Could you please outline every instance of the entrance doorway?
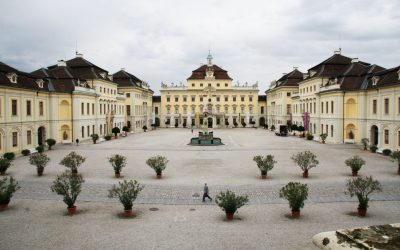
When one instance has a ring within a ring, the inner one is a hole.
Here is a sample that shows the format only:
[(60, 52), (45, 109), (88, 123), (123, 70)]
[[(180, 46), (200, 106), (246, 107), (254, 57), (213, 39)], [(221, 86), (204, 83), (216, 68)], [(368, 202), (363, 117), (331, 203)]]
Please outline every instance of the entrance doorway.
[(265, 124), (265, 118), (263, 117), (262, 116), (259, 120), (259, 124), (262, 128)]
[(46, 139), (45, 129), (46, 128), (42, 126), (38, 128), (38, 145), (42, 146), (44, 143)]
[(213, 126), (213, 120), (210, 116), (207, 120), (208, 126), (208, 128), (212, 128)]
[(371, 128), (371, 145), (378, 145), (379, 138), (377, 137), (379, 136), (378, 131), (378, 127), (375, 125), (374, 124)]

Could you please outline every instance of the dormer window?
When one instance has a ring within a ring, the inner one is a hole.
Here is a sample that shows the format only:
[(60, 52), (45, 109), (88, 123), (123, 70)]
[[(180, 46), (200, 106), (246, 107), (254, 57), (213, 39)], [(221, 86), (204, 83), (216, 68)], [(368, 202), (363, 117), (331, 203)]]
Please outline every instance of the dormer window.
[(39, 88), (43, 88), (44, 81), (41, 79), (37, 79), (36, 82)]
[(310, 70), (309, 73), (310, 78), (311, 77), (315, 75), (317, 72), (314, 70)]
[(17, 83), (17, 74), (15, 73), (9, 73), (6, 75), (10, 82), (13, 83)]
[(105, 79), (107, 75), (105, 72), (101, 72), (103, 73), (100, 73), (100, 76)]
[(375, 86), (379, 81), (379, 77), (378, 76), (374, 76), (373, 78), (372, 76), (372, 85)]
[(400, 80), (400, 68), (397, 72), (398, 76), (398, 80)]

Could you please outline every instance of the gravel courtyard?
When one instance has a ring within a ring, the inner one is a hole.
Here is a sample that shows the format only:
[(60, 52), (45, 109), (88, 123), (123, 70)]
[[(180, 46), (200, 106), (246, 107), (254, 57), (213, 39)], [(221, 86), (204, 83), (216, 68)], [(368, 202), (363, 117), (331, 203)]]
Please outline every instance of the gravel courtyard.
[[(46, 153), (51, 159), (42, 177), (37, 177), (35, 167), (28, 164), (28, 157), (18, 157), (7, 172), (18, 180), (22, 188), (14, 196), (8, 210), (0, 213), (0, 249), (221, 249), (315, 249), (310, 239), (314, 234), (324, 231), (375, 224), (398, 223), (400, 218), (400, 177), (396, 175), (397, 165), (388, 157), (364, 151), (360, 145), (332, 145), (309, 141), (292, 136), (286, 137), (275, 136), (272, 132), (261, 129), (224, 129), (214, 130), (215, 137), (220, 137), (225, 145), (212, 147), (187, 145), (193, 135), (189, 129), (160, 129), (144, 133), (131, 134), (127, 137), (94, 145), (90, 142), (79, 145), (59, 145)], [(50, 186), (56, 175), (64, 171), (64, 167), (58, 164), (63, 157), (73, 149), (88, 158), (79, 170), (85, 179), (81, 195), (76, 203), (79, 213), (72, 217), (66, 216), (66, 207), (59, 197), (50, 192)], [(351, 169), (344, 164), (345, 159), (356, 154), (365, 159), (367, 163), (360, 171), (360, 175), (372, 175), (382, 183), (383, 192), (372, 196), (367, 218), (360, 218), (355, 215), (357, 200), (344, 194), (346, 180), (351, 177)], [(146, 186), (133, 206), (138, 216), (131, 219), (120, 219), (117, 215), (123, 209), (118, 201), (107, 199), (107, 190), (117, 182), (107, 158), (116, 153), (126, 155), (128, 163), (121, 173), (125, 179), (135, 179)], [(209, 186), (213, 198), (218, 191), (229, 189), (241, 194), (247, 194), (250, 200), (249, 205), (240, 209), (233, 222), (225, 222), (223, 212), (212, 202), (201, 203), (202, 187), (206, 181)], [(279, 199), (278, 190), (289, 181), (298, 181), (309, 184), (310, 194), (299, 221), (290, 220), (290, 210), (286, 200)], [(301, 170), (290, 159), (291, 154), (310, 149), (317, 155), (320, 165), (310, 170), (310, 177), (303, 180)], [(261, 180), (259, 171), (252, 157), (258, 155), (274, 154), (277, 163), (266, 180)], [(145, 164), (146, 159), (156, 155), (166, 156), (169, 162), (161, 180), (155, 179), (155, 172)], [(157, 211), (150, 210), (157, 207)]]

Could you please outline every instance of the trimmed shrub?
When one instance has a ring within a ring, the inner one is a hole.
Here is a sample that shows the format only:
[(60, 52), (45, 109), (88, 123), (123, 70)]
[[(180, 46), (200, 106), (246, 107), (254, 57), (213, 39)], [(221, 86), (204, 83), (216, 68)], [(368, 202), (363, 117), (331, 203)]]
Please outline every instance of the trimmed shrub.
[(4, 177), (0, 179), (0, 205), (8, 205), (13, 195), (20, 187), (18, 184), (18, 182), (12, 177)]
[(360, 156), (356, 155), (352, 157), (346, 160), (345, 159), (345, 164), (350, 167), (351, 167), (352, 171), (357, 173), (366, 162)]
[(382, 153), (384, 154), (382, 155), (389, 156), (391, 155), (391, 150), (389, 149), (383, 149)]
[(349, 179), (347, 183), (347, 192), (344, 192), (352, 197), (355, 196), (358, 198), (359, 202), (359, 208), (363, 209), (367, 209), (368, 207), (369, 197), (368, 197), (371, 193), (376, 192), (380, 192), (382, 191), (382, 187), (379, 181), (373, 179), (372, 176), (367, 176), (363, 178), (361, 177)]
[(369, 139), (367, 138), (362, 138), (361, 141), (364, 147), (364, 151), (365, 149), (366, 151), (369, 144)]
[(86, 158), (80, 155), (73, 151), (72, 151), (61, 160), (59, 164), (62, 165), (63, 165), (71, 170), (73, 174), (74, 174), (78, 173), (78, 169), (81, 164), (85, 162)]
[(313, 140), (314, 136), (310, 133), (307, 133), (306, 135), (306, 139), (309, 140)]
[(158, 176), (161, 176), (163, 169), (164, 171), (168, 162), (167, 158), (163, 156), (158, 155), (153, 157), (152, 157), (147, 160), (146, 159), (146, 164), (151, 167), (155, 171)]
[(62, 174), (57, 176), (56, 179), (51, 187), (51, 191), (63, 196), (63, 200), (64, 202), (68, 207), (69, 208), (73, 208), (77, 198), (81, 191), (81, 187), (84, 182), (83, 176), (79, 174), (73, 175), (68, 171), (67, 171)]
[(121, 203), (124, 207), (125, 210), (131, 210), (133, 205), (133, 203), (136, 199), (139, 193), (143, 190), (144, 186), (140, 184), (136, 180), (132, 181), (131, 179), (128, 183), (128, 181), (124, 180), (123, 182), (119, 182), (118, 185), (113, 185), (111, 189), (109, 191), (108, 197), (111, 198), (117, 197)]
[(262, 175), (266, 175), (268, 172), (269, 171), (273, 169), (275, 163), (277, 163), (278, 162), (274, 160), (274, 156), (272, 155), (266, 155), (265, 157), (258, 155), (253, 157), (253, 161), (255, 161), (257, 165), (260, 170)]
[(46, 138), (46, 142), (48, 146), (48, 149), (51, 150), (52, 146), (54, 146), (56, 144), (56, 140), (55, 140), (51, 138), (47, 139)]
[(3, 156), (4, 157), (0, 157), (0, 173), (3, 175), (11, 165), (11, 160), (9, 160)]
[(34, 149), (36, 149), (38, 153), (43, 153), (44, 151), (44, 147), (42, 146), (38, 146)]
[(372, 145), (370, 146), (370, 150), (372, 153), (376, 153), (376, 152), (378, 148), (376, 145)]
[(215, 201), (220, 208), (227, 213), (235, 213), (238, 209), (246, 204), (249, 200), (247, 195), (241, 196), (237, 195), (233, 192), (229, 190), (225, 191), (227, 192), (220, 192), (216, 197)]
[(279, 196), (288, 200), (289, 201), (289, 205), (292, 211), (299, 212), (301, 208), (305, 207), (304, 206), (304, 201), (307, 199), (308, 195), (308, 188), (307, 184), (302, 184), (298, 182), (289, 182), (287, 185), (280, 189)]
[(108, 141), (111, 140), (112, 136), (110, 135), (106, 135), (105, 134), (104, 139)]
[(21, 151), (22, 155), (27, 156), (30, 154), (30, 150), (29, 149), (25, 149)]
[(11, 161), (15, 158), (15, 153), (11, 152), (7, 152), (5, 153), (4, 153), (3, 157)]
[(97, 134), (91, 134), (91, 137), (94, 144), (96, 144), (97, 140), (99, 139), (99, 135)]

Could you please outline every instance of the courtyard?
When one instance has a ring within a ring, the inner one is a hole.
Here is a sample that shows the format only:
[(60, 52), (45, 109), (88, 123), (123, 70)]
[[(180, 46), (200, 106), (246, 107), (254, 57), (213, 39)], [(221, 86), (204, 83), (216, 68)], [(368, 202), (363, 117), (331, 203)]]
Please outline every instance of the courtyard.
[[(17, 157), (7, 173), (15, 177), (22, 188), (15, 194), (8, 209), (0, 214), (0, 243), (2, 249), (225, 249), (315, 249), (310, 238), (319, 232), (366, 225), (396, 223), (400, 217), (400, 188), (396, 163), (388, 157), (362, 150), (362, 146), (349, 144), (323, 144), (293, 136), (279, 137), (272, 132), (262, 129), (214, 129), (214, 136), (222, 138), (223, 146), (188, 146), (190, 138), (196, 136), (198, 129), (192, 134), (190, 129), (174, 129), (170, 128), (134, 134), (98, 144), (87, 142), (78, 145), (57, 145), (53, 150), (45, 152), (51, 159), (42, 177), (37, 177), (35, 167), (30, 165), (27, 157)], [(87, 159), (78, 171), (86, 178), (77, 202), (78, 214), (71, 217), (66, 215), (66, 207), (61, 198), (50, 191), (50, 185), (57, 175), (66, 169), (57, 163), (70, 151), (76, 151)], [(351, 171), (343, 161), (356, 154), (366, 160), (366, 164), (359, 172), (360, 176), (371, 175), (381, 182), (384, 191), (372, 196), (367, 218), (356, 217), (357, 199), (344, 195), (346, 179), (351, 178)], [(133, 207), (137, 214), (136, 218), (122, 219), (117, 216), (122, 209), (119, 201), (107, 199), (107, 190), (122, 179), (116, 179), (107, 158), (116, 153), (127, 156), (127, 165), (121, 172), (124, 179), (134, 179), (145, 185)], [(201, 202), (203, 183), (209, 184), (211, 197), (227, 189), (249, 196), (250, 203), (239, 210), (232, 222), (225, 221), (225, 215), (214, 202)], [(288, 202), (278, 197), (279, 189), (291, 180), (309, 184), (309, 197), (299, 220), (291, 220)], [(289, 159), (292, 154), (309, 149), (317, 155), (320, 165), (310, 170), (309, 179), (302, 178), (302, 171)], [(256, 155), (274, 154), (277, 163), (266, 180), (261, 180), (259, 171), (252, 159)], [(146, 159), (156, 155), (166, 156), (169, 162), (161, 180), (155, 178), (155, 172), (145, 164)]]

